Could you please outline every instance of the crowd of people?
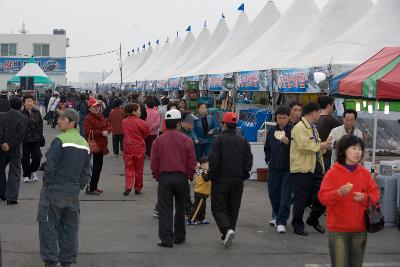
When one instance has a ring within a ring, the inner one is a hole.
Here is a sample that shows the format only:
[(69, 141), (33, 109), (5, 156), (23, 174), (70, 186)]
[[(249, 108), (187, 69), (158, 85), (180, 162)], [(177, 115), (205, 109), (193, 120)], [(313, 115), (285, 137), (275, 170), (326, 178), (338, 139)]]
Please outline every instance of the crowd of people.
[[(168, 248), (186, 241), (185, 225), (210, 224), (206, 217), (206, 199), (211, 196), (211, 211), (220, 232), (222, 242), (227, 249), (232, 245), (239, 213), (245, 180), (249, 178), (253, 160), (250, 144), (236, 132), (239, 117), (233, 112), (226, 112), (222, 120), (222, 134), (217, 134), (218, 130), (206, 104), (199, 102), (196, 115), (189, 111), (186, 100), (172, 101), (165, 96), (160, 101), (152, 95), (141, 101), (138, 93), (126, 98), (112, 94), (106, 98), (87, 94), (74, 95), (48, 91), (44, 99), (45, 115), (35, 107), (35, 98), (27, 94), (23, 98), (14, 96), (0, 103), (2, 110), (0, 114), (0, 198), (10, 205), (17, 205), (21, 175), (26, 183), (35, 182), (42, 157), (41, 149), (46, 143), (43, 133), (43, 118), (53, 128), (57, 126), (62, 133), (52, 141), (46, 157), (38, 214), (41, 255), (47, 266), (55, 266), (59, 261), (63, 267), (76, 262), (78, 247), (79, 191), (86, 188), (87, 195), (100, 195), (104, 192), (99, 186), (104, 158), (108, 153), (108, 139), (111, 134), (113, 152), (116, 158), (122, 155), (125, 163), (125, 186), (121, 193), (127, 197), (132, 191), (139, 196), (143, 191), (143, 173), (145, 160), (149, 159), (153, 178), (158, 182), (157, 199), (154, 216), (159, 218), (159, 246)], [(365, 145), (363, 139), (369, 138), (356, 128), (357, 111), (345, 110), (342, 123), (332, 115), (335, 109), (334, 99), (328, 96), (319, 96), (318, 102), (310, 102), (304, 105), (294, 101), (287, 106), (278, 106), (275, 111), (276, 126), (268, 130), (264, 149), (266, 162), (269, 168), (268, 193), (273, 212), (270, 223), (278, 233), (285, 233), (292, 205), (292, 225), (295, 235), (308, 236), (303, 219), (305, 209), (310, 206), (311, 212), (305, 222), (322, 235), (326, 231), (318, 219), (326, 212), (331, 260), (334, 266), (361, 266), (367, 239), (364, 212), (368, 204), (368, 198), (375, 202), (379, 201), (379, 192), (371, 174), (359, 164), (363, 160)], [(194, 204), (191, 195), (189, 181), (194, 180)], [(60, 226), (60, 233), (53, 231)], [(9, 169), (8, 177), (5, 172), (8, 165)]]

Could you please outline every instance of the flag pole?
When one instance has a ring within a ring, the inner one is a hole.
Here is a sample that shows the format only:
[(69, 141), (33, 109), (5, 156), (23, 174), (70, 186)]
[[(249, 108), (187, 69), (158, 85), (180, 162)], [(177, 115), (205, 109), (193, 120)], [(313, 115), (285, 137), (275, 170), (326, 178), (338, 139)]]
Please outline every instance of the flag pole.
[(123, 78), (122, 67), (122, 44), (120, 43), (119, 53), (120, 59), (120, 90), (122, 91)]

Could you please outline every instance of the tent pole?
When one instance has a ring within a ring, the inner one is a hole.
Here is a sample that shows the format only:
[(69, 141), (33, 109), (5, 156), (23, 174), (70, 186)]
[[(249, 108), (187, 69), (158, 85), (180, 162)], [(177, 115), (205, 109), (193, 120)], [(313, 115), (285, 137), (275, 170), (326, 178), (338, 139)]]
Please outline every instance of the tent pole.
[(374, 127), (373, 132), (374, 130), (373, 137), (373, 143), (372, 160), (371, 173), (373, 174), (375, 170), (376, 154), (377, 133), (378, 123), (378, 103), (379, 103), (377, 99), (375, 102), (374, 123)]
[(120, 43), (119, 53), (120, 61), (120, 92), (122, 89), (123, 79), (123, 75), (122, 70), (123, 72), (122, 65), (122, 44)]

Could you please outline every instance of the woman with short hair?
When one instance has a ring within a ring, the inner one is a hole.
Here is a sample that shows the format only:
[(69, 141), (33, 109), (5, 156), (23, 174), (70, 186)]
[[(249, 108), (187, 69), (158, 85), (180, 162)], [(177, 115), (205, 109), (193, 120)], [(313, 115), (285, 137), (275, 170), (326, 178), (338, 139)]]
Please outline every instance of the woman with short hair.
[(357, 267), (362, 266), (367, 240), (367, 236), (365, 218), (365, 210), (371, 203), (377, 203), (379, 200), (379, 192), (376, 184), (369, 171), (363, 167), (360, 163), (363, 157), (365, 145), (362, 139), (353, 135), (345, 135), (339, 140), (337, 148), (337, 161), (329, 171), (324, 176), (318, 196), (321, 203), (327, 207), (327, 226), (329, 233), (329, 245), (331, 261), (333, 267), (352, 266)]

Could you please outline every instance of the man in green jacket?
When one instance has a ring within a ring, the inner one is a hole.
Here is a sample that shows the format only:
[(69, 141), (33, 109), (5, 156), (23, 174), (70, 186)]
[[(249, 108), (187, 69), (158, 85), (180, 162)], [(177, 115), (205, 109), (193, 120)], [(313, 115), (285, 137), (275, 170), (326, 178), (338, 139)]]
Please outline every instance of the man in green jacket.
[(89, 146), (84, 138), (80, 136), (77, 127), (79, 120), (79, 115), (75, 110), (68, 108), (58, 117), (58, 126), (62, 133), (54, 139), (46, 156), (47, 161), (43, 178), (43, 187), (40, 196), (39, 206), (37, 218), (39, 225), (40, 251), (42, 260), (45, 262), (45, 266), (51, 267), (56, 266), (60, 263), (62, 267), (69, 267), (71, 263), (75, 263), (78, 250), (79, 199), (80, 190), (84, 189), (91, 175)]

